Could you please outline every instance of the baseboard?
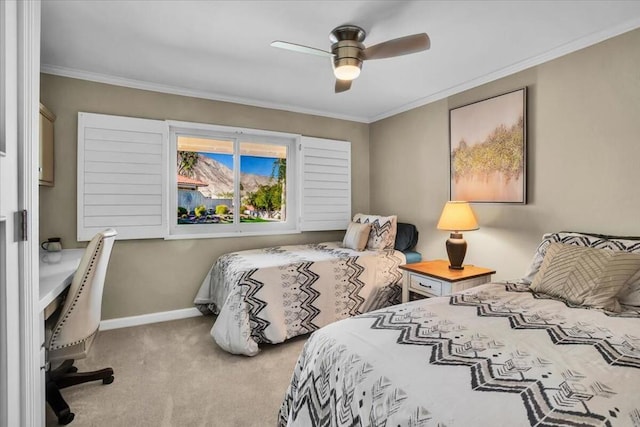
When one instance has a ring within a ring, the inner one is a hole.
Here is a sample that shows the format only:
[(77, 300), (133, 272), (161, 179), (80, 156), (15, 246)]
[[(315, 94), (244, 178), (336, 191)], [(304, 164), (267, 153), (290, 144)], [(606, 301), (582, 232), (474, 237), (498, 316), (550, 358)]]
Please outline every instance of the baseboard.
[(189, 318), (199, 316), (203, 314), (196, 308), (188, 308), (170, 311), (153, 313), (135, 316), (134, 316), (104, 320), (100, 322), (100, 330), (103, 331), (113, 329), (123, 328), (140, 325)]

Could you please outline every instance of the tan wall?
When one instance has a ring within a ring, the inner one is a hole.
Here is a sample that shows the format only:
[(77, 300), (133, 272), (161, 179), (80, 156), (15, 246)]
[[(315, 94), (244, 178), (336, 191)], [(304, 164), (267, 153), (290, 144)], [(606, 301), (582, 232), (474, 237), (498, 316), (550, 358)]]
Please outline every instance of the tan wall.
[(370, 130), (371, 211), (386, 214), (397, 213), (401, 220), (414, 222), (421, 232), (419, 246), (425, 258), (446, 258), (444, 243), (448, 234), (435, 229), (443, 206), (449, 195), (449, 169), (448, 110), (469, 103), (525, 86), (528, 90), (528, 205), (475, 204), (474, 208), (479, 218), (480, 230), (463, 234), (470, 245), (465, 262), (495, 268), (499, 279), (512, 279), (522, 277), (542, 234), (550, 231), (571, 230), (640, 236), (640, 180), (639, 173), (640, 156), (640, 29), (631, 32), (553, 61), (445, 99), (372, 124)]
[[(76, 242), (76, 161), (77, 113), (81, 111), (156, 119), (169, 119), (265, 129), (352, 141), (353, 211), (399, 215), (400, 220), (415, 223), (421, 232), (419, 248), (425, 258), (446, 258), (444, 244), (448, 233), (436, 230), (436, 223), (448, 195), (449, 154), (447, 110), (524, 86), (528, 86), (528, 205), (474, 204), (482, 229), (464, 234), (470, 245), (466, 262), (496, 268), (498, 280), (521, 277), (543, 232), (573, 230), (640, 236), (638, 175), (640, 122), (640, 29), (567, 56), (431, 104), (370, 124), (365, 124), (235, 104), (143, 91), (42, 74), (41, 101), (58, 116), (55, 125), (55, 188), (41, 187), (40, 237), (62, 236), (65, 247), (83, 246)], [(342, 232), (259, 237), (169, 241), (157, 240), (116, 242), (105, 288), (102, 318), (107, 319), (191, 307), (194, 294), (215, 257), (225, 252), (281, 244), (341, 239)]]
[[(55, 188), (40, 187), (40, 240), (60, 235), (66, 248), (84, 246), (76, 241), (76, 183), (77, 115), (79, 111), (154, 119), (169, 119), (262, 129), (352, 141), (352, 212), (369, 212), (369, 128), (366, 124), (275, 110), (132, 89), (43, 74), (41, 78), (41, 102), (57, 115), (55, 126)], [(221, 254), (232, 251), (277, 245), (338, 240), (342, 238), (343, 232), (319, 232), (292, 235), (168, 241), (160, 240), (116, 241), (105, 285), (102, 318), (108, 319), (191, 307), (196, 291), (213, 261)]]

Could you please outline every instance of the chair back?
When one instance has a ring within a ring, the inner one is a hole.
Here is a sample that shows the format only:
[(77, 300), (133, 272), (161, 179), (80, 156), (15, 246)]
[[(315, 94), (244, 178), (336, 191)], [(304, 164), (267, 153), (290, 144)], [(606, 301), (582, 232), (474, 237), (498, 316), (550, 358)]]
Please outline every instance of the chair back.
[(98, 330), (101, 318), (101, 310), (104, 282), (111, 252), (117, 232), (112, 229), (107, 229), (95, 235), (88, 245), (73, 279), (63, 306), (47, 341), (48, 361), (78, 359), (85, 357)]

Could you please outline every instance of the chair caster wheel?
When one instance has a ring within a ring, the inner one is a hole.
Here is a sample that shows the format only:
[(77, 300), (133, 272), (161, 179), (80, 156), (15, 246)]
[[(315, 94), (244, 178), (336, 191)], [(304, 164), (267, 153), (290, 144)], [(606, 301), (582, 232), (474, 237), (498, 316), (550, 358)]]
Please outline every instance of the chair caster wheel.
[(58, 416), (58, 423), (61, 425), (66, 425), (72, 422), (75, 416), (74, 413), (68, 412)]
[(76, 366), (72, 366), (67, 369), (67, 373), (74, 373), (78, 372), (78, 368)]
[(108, 377), (103, 379), (103, 384), (109, 384), (113, 383), (114, 379), (114, 376), (112, 375)]

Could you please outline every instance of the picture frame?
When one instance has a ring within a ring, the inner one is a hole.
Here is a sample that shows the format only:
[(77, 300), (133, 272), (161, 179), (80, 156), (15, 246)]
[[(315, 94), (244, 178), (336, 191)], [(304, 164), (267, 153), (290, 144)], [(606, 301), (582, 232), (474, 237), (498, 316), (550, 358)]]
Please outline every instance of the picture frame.
[(526, 162), (526, 86), (509, 92), (458, 107), (449, 110), (450, 196), (450, 200), (460, 200), (476, 203), (495, 203), (526, 204)]

